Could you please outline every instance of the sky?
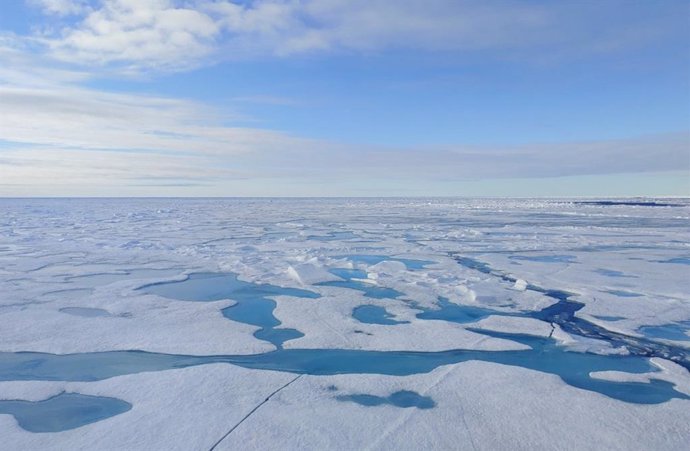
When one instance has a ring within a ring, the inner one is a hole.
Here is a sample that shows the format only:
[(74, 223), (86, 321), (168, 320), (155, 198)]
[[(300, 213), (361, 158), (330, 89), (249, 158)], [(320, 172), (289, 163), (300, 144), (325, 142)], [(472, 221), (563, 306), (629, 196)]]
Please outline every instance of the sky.
[(0, 196), (523, 196), (690, 196), (690, 2), (670, 0), (476, 1), (440, 0), (6, 0), (0, 9)]

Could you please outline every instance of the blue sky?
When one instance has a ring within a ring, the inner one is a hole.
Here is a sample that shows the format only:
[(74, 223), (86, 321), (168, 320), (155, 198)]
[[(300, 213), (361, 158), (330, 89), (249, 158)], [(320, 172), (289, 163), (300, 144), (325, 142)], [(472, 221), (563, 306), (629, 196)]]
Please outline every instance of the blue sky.
[(19, 0), (5, 3), (0, 14), (0, 196), (58, 195), (233, 196), (331, 195), (578, 196), (690, 195), (690, 32), (686, 24), (690, 8), (688, 1), (538, 1), (381, 0), (243, 1), (209, 0)]

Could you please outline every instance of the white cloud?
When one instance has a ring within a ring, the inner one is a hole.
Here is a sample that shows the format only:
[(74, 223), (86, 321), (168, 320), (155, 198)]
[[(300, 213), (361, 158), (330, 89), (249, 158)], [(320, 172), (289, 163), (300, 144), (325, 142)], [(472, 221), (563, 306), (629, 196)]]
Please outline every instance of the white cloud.
[(442, 0), (416, 1), (346, 0), (293, 1), (269, 0), (243, 3), (203, 0), (176, 2), (172, 0), (105, 0), (97, 7), (86, 10), (83, 19), (75, 25), (63, 28), (59, 35), (44, 39), (53, 55), (59, 59), (86, 64), (120, 64), (135, 68), (177, 69), (190, 67), (219, 49), (228, 58), (275, 55), (282, 56), (307, 52), (343, 49), (347, 50), (368, 51), (396, 47), (430, 49), (479, 49), (520, 45), (540, 38), (553, 24), (553, 16), (546, 8), (517, 4), (494, 6), (479, 3)]
[(104, 92), (70, 85), (29, 87), (0, 84), (0, 183), (7, 185), (46, 184), (120, 184), (200, 182), (212, 185), (235, 179), (272, 180), (267, 186), (280, 186), (280, 180), (300, 180), (304, 183), (327, 183), (345, 180), (399, 180), (414, 183), (443, 180), (452, 181), (485, 178), (519, 178), (669, 171), (690, 168), (690, 137), (687, 132), (622, 140), (543, 144), (507, 147), (472, 147), (466, 146), (407, 148), (383, 148), (375, 146), (353, 146), (297, 137), (276, 131), (226, 126), (228, 118), (205, 106), (188, 100)]
[(144, 67), (155, 67), (161, 69), (176, 69), (185, 68), (209, 54), (213, 50), (215, 36), (219, 33), (219, 24), (208, 16), (192, 8), (176, 7), (168, 0), (110, 0), (104, 2), (100, 8), (89, 10), (81, 22), (76, 26), (63, 28), (57, 37), (47, 37), (42, 40), (49, 48), (52, 56), (62, 60), (84, 64), (104, 65), (110, 63), (116, 63), (133, 70)]
[[(35, 54), (35, 41), (0, 35), (0, 184), (6, 193), (17, 187), (68, 185), (133, 187), (138, 184), (173, 183), (204, 183), (212, 188), (241, 178), (261, 187), (260, 194), (289, 194), (280, 186), (282, 182), (336, 186), (340, 183), (400, 181), (399, 185), (484, 178), (553, 177), (680, 170), (690, 169), (690, 138), (687, 133), (631, 139), (512, 147), (468, 147), (463, 145), (407, 149), (353, 146), (293, 136), (277, 131), (228, 126), (234, 116), (185, 99), (105, 92), (77, 85), (91, 74), (45, 63), (45, 57)], [(107, 65), (116, 63), (129, 70), (185, 68), (207, 56), (219, 45), (238, 54), (287, 54), (328, 49), (373, 50), (395, 46), (415, 46), (428, 49), (497, 48), (525, 45), (554, 24), (550, 14), (513, 3), (515, 20), (490, 15), (492, 6), (476, 3), (438, 1), (420, 2), (349, 1), (325, 0), (319, 2), (265, 1), (246, 4), (201, 0), (174, 4), (166, 0), (108, 0), (76, 11), (54, 2), (49, 8), (81, 15), (57, 35), (43, 38), (57, 56), (74, 62)], [(289, 99), (256, 96), (236, 97), (235, 102), (291, 103)]]
[(112, 93), (78, 86), (83, 74), (55, 69), (41, 69), (40, 62), (16, 49), (9, 48), (0, 41), (0, 57), (13, 63), (5, 67), (0, 66), (0, 184), (16, 186), (51, 184), (119, 184), (125, 186), (135, 183), (158, 183), (169, 180), (174, 183), (204, 180), (208, 183), (218, 179), (235, 179), (254, 173), (255, 167), (239, 161), (239, 157), (248, 155), (255, 156), (277, 151), (287, 152), (308, 145), (308, 140), (295, 138), (281, 132), (223, 125), (234, 119), (233, 113), (217, 111), (205, 105), (190, 100), (121, 93)]
[(178, 155), (158, 155), (145, 152), (139, 153), (92, 151), (64, 148), (29, 147), (0, 152), (0, 179), (4, 185), (25, 185), (39, 187), (45, 186), (68, 185), (82, 186), (115, 185), (125, 186), (145, 183), (154, 184), (163, 182), (198, 181), (205, 183), (213, 183), (219, 180), (243, 178), (240, 172), (215, 167), (202, 159)]
[(310, 146), (291, 153), (274, 155), (271, 162), (263, 167), (278, 168), (283, 174), (312, 176), (316, 174), (327, 174), (326, 178), (370, 177), (375, 178), (384, 177), (403, 180), (451, 180), (501, 178), (533, 178), (609, 174), (658, 172), (680, 170), (690, 171), (690, 133), (682, 132), (615, 140), (543, 143), (520, 146), (468, 146), (460, 144), (454, 146), (383, 149), (372, 146), (364, 147), (347, 146), (323, 143), (321, 147)]
[(85, 12), (88, 6), (88, 0), (29, 0), (29, 3), (42, 9), (46, 13), (61, 16), (76, 15)]
[(317, 48), (330, 48), (339, 47), (360, 50), (372, 50), (394, 47), (407, 47), (436, 50), (453, 49), (477, 49), (518, 45), (534, 37), (533, 35), (547, 30), (554, 18), (552, 12), (546, 8), (520, 3), (497, 3), (435, 0), (421, 1), (402, 0), (394, 2), (379, 0), (327, 0), (308, 2), (303, 12), (320, 25), (287, 40), (280, 50), (284, 52), (297, 52), (309, 49), (310, 43)]
[[(76, 64), (118, 67), (121, 71), (180, 70), (218, 59), (269, 57), (328, 51), (373, 52), (396, 48), (435, 51), (484, 51), (513, 56), (517, 54), (540, 58), (563, 52), (616, 52), (630, 45), (637, 47), (648, 45), (664, 34), (682, 36), (682, 21), (670, 22), (649, 15), (633, 14), (625, 21), (613, 20), (630, 9), (616, 2), (582, 3), (438, 0), (265, 0), (236, 3), (226, 0), (101, 0), (85, 5), (79, 0), (40, 0), (46, 11), (76, 14), (76, 19), (63, 23), (55, 32), (32, 37), (45, 46), (53, 57)], [(658, 17), (675, 17), (661, 12)], [(659, 9), (675, 7), (669, 4)]]
[(20, 87), (0, 85), (0, 139), (13, 142), (85, 149), (143, 149), (150, 152), (189, 153), (231, 155), (262, 150), (277, 144), (296, 146), (302, 141), (274, 131), (222, 126), (218, 124), (229, 119), (200, 104), (185, 100), (135, 95), (109, 93), (66, 85), (59, 87)]
[(93, 76), (88, 72), (79, 70), (59, 68), (32, 52), (31, 45), (15, 36), (0, 34), (0, 83), (11, 84), (17, 86), (55, 86), (65, 83), (71, 83), (85, 80)]

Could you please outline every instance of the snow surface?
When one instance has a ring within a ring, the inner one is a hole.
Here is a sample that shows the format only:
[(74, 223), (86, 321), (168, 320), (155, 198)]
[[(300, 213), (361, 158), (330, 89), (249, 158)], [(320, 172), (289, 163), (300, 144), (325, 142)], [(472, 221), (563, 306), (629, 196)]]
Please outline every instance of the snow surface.
[(56, 433), (30, 433), (20, 428), (12, 416), (0, 414), (0, 429), (2, 433), (4, 449), (63, 450), (67, 449), (144, 450), (207, 450), (234, 424), (278, 387), (295, 377), (286, 373), (242, 369), (238, 367), (217, 364), (200, 367), (116, 377), (105, 381), (85, 383), (27, 382), (0, 382), (0, 390), (7, 399), (44, 399), (64, 391), (119, 398), (133, 404), (132, 409), (126, 413), (74, 429)]
[[(690, 321), (687, 275), (690, 270), (690, 200), (674, 198), (675, 207), (578, 204), (570, 200), (421, 199), (1, 199), (0, 206), (0, 352), (32, 351), (61, 354), (115, 350), (135, 350), (188, 355), (244, 355), (270, 352), (276, 347), (253, 336), (258, 327), (230, 320), (220, 312), (235, 301), (187, 302), (146, 294), (137, 288), (152, 283), (180, 280), (193, 272), (233, 272), (246, 281), (310, 290), (321, 295), (317, 300), (275, 295), (275, 319), (305, 335), (285, 342), (284, 349), (343, 349), (415, 351), (472, 350), (508, 351), (528, 348), (507, 336), (485, 335), (482, 331), (554, 338), (565, 351), (625, 357), (630, 350), (602, 339), (584, 338), (528, 315), (557, 302), (530, 286), (573, 292), (572, 299), (585, 305), (575, 315), (609, 331), (690, 350), (690, 341), (645, 337), (644, 326), (677, 325)], [(133, 404), (131, 411), (75, 429), (54, 433), (31, 433), (20, 428), (13, 416), (0, 414), (0, 431), (5, 449), (47, 449), (208, 450), (220, 439), (219, 449), (683, 449), (690, 441), (690, 400), (674, 399), (658, 404), (634, 404), (570, 386), (557, 376), (497, 363), (470, 361), (408, 376), (360, 375), (313, 376), (216, 364), (122, 376), (95, 382), (0, 381), (0, 399), (44, 400), (63, 391), (118, 398)], [(654, 379), (670, 382), (681, 393), (690, 394), (689, 370), (668, 360), (652, 358), (656, 372), (603, 371), (591, 373), (595, 379), (646, 383)], [(467, 323), (417, 318), (420, 312), (438, 307), (439, 296), (455, 305), (490, 309), (496, 314)], [(318, 284), (341, 280), (329, 271), (341, 268), (362, 270), (362, 282), (403, 292), (397, 299), (366, 297), (361, 291)], [(351, 395), (389, 396), (398, 391), (412, 391), (432, 398), (436, 405), (428, 409), (387, 405), (368, 407), (344, 399)], [(378, 305), (403, 324), (366, 324), (351, 316), (359, 305)], [(495, 273), (487, 273), (457, 263), (458, 255), (483, 263)], [(432, 262), (409, 269), (405, 259)], [(79, 309), (98, 309), (99, 315), (78, 315)], [(360, 256), (383, 256), (368, 262)]]
[[(252, 422), (241, 425), (219, 448), (223, 450), (244, 449), (270, 449), (278, 442), (283, 449), (316, 449), (315, 443), (323, 449), (458, 449), (462, 450), (605, 449), (618, 450), (685, 449), (690, 431), (690, 412), (687, 401), (676, 400), (653, 406), (632, 405), (568, 387), (553, 376), (481, 362), (469, 362), (440, 368), (431, 373), (404, 377), (360, 375), (319, 377), (305, 376), (281, 392), (253, 416)], [(364, 393), (385, 397), (399, 390), (410, 390), (432, 398), (436, 405), (433, 409), (399, 408), (387, 405), (364, 407), (354, 403), (338, 401), (336, 396)]]

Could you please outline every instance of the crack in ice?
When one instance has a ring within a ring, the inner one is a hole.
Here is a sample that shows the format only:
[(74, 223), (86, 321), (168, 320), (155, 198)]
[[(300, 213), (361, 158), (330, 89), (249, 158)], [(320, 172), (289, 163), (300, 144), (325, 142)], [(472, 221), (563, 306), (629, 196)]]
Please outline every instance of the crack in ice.
[(218, 440), (209, 448), (209, 451), (214, 451), (221, 442), (223, 441), (233, 432), (246, 420), (262, 406), (266, 403), (275, 395), (296, 381), (305, 374), (300, 374), (273, 392), (260, 403), (256, 406)]

